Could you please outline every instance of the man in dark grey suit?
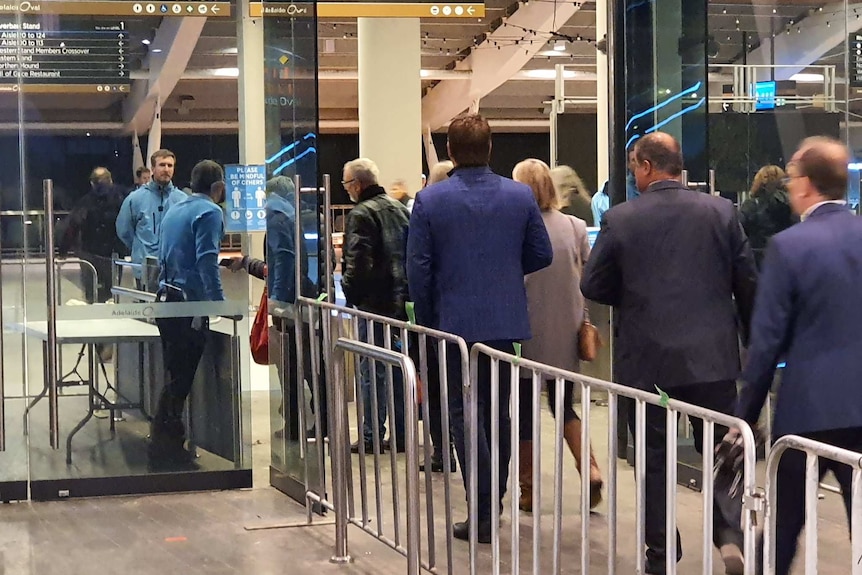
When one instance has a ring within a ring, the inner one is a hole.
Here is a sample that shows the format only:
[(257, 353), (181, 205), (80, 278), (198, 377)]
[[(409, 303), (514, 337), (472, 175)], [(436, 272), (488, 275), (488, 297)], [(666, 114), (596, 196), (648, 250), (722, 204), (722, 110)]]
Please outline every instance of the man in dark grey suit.
[[(855, 303), (862, 279), (862, 219), (851, 214), (844, 200), (848, 183), (849, 152), (842, 143), (826, 138), (806, 139), (787, 166), (789, 203), (802, 222), (774, 236), (767, 250), (752, 325), (749, 358), (742, 377), (744, 384), (737, 416), (755, 424), (773, 381), (777, 361), (786, 360), (776, 407), (773, 436), (795, 434), (862, 453), (862, 401), (858, 386), (862, 378), (862, 356), (859, 352), (862, 335), (862, 308)], [(777, 512), (776, 549), (776, 575), (788, 574), (796, 551), (798, 536), (805, 522), (804, 491), (806, 456), (800, 451), (786, 451), (779, 464), (777, 501), (771, 503)], [(851, 468), (821, 459), (820, 475), (831, 469), (840, 484), (848, 517), (851, 513)]]
[[(618, 383), (654, 393), (658, 387), (676, 399), (726, 413), (733, 413), (737, 394), (735, 380), (740, 370), (738, 325), (746, 336), (757, 282), (753, 256), (733, 205), (726, 200), (689, 190), (678, 181), (684, 163), (679, 143), (666, 133), (652, 133), (637, 143), (635, 175), (641, 196), (609, 210), (603, 217), (601, 230), (582, 278), (581, 289), (586, 298), (616, 307), (617, 350), (615, 372)], [(666, 561), (665, 538), (666, 497), (665, 493), (666, 417), (662, 408), (648, 405), (646, 427), (646, 573), (664, 575)], [(742, 573), (741, 501), (716, 493), (713, 542), (720, 549), (728, 574)], [(702, 451), (702, 421), (692, 421), (697, 449)], [(634, 434), (634, 402), (630, 404), (629, 422)], [(677, 561), (683, 555), (677, 532)], [(720, 442), (724, 430), (716, 429), (716, 443)]]

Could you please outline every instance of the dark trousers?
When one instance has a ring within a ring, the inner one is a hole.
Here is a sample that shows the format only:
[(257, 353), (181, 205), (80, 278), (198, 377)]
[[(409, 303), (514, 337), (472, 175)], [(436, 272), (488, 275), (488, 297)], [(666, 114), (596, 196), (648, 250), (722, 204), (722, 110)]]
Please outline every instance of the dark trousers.
[[(377, 421), (378, 440), (382, 441), (385, 435), (389, 401), (389, 387), (386, 380), (387, 365), (361, 357), (359, 361), (360, 375), (360, 385), (363, 402), (363, 434), (365, 442), (372, 442), (374, 437), (374, 417)], [(394, 410), (391, 433), (395, 438), (400, 450), (404, 443), (404, 393), (403, 376), (400, 368), (392, 367), (392, 390), (394, 398)], [(384, 325), (375, 321), (372, 334), (368, 334), (368, 322), (360, 317), (359, 322), (359, 334), (360, 340), (379, 347), (386, 347), (384, 336)], [(392, 331), (391, 348), (396, 351), (400, 351), (400, 342), (396, 341), (396, 332)], [(376, 410), (373, 400), (376, 392)]]
[[(805, 523), (805, 478), (806, 454), (796, 450), (788, 450), (782, 455), (778, 471), (776, 513), (776, 575), (788, 575), (797, 549), (798, 537)], [(803, 434), (807, 438), (853, 451), (862, 452), (862, 427), (832, 430)], [(832, 471), (840, 486), (849, 524), (851, 515), (852, 471), (850, 467), (821, 457), (819, 463), (820, 480), (827, 471)]]
[[(286, 339), (285, 344), (287, 355), (277, 360), (276, 365), (284, 403), (288, 409), (286, 414), (280, 407), (279, 412), (284, 418), (286, 427), (286, 437), (293, 442), (299, 440), (299, 390), (304, 390), (304, 382), (299, 380), (298, 369), (297, 341), (294, 322), (273, 318), (274, 328), (282, 333)], [(307, 325), (303, 325), (302, 333), (303, 366), (304, 378), (312, 394), (312, 411), (319, 410), (322, 429), (315, 429), (316, 436), (321, 438), (328, 436), (327, 381), (325, 371), (325, 362), (321, 341), (312, 342)], [(313, 345), (318, 346), (318, 390), (314, 390), (312, 355)]]
[[(519, 397), (519, 438), (523, 441), (532, 441), (533, 423), (533, 379), (520, 379)], [(563, 388), (563, 419), (564, 423), (580, 419), (574, 410), (574, 382), (564, 381)], [(556, 417), (556, 396), (557, 386), (555, 380), (549, 380), (544, 383), (548, 396), (548, 405), (554, 417)]]
[(439, 367), (439, 357), (437, 351), (439, 343), (432, 338), (427, 337), (425, 349), (426, 373), (425, 377), (422, 376), (420, 344), (419, 334), (410, 331), (409, 338), (408, 354), (416, 367), (417, 373), (422, 380), (422, 392), (428, 403), (429, 421), (424, 422), (429, 426), (429, 432), (434, 449), (434, 453), (442, 456), (444, 450), (440, 372)]
[(80, 259), (89, 262), (95, 268), (97, 276), (95, 286), (92, 271), (87, 265), (81, 265), (81, 286), (84, 293), (85, 300), (89, 303), (104, 303), (112, 298), (111, 290), (112, 286), (112, 260), (109, 256), (105, 256), (91, 253), (81, 250), (79, 254)]
[[(646, 409), (646, 488), (645, 535), (647, 566), (647, 573), (665, 574), (666, 494), (666, 410), (658, 406), (648, 405)], [(736, 382), (726, 381), (682, 386), (664, 390), (674, 399), (723, 413), (731, 413), (735, 407), (737, 394)], [(743, 537), (740, 526), (742, 501), (741, 494), (731, 499), (728, 494), (715, 490), (713, 506), (713, 542), (718, 547), (729, 542), (743, 548)], [(691, 419), (696, 449), (701, 454), (703, 449), (703, 422), (699, 419)], [(636, 441), (635, 401), (627, 402), (629, 410), (628, 419), (631, 431)], [(727, 432), (727, 428), (716, 425), (712, 449), (719, 444)], [(677, 530), (677, 561), (683, 556), (680, 537)]]
[(195, 329), (192, 324), (195, 318), (184, 317), (156, 318), (161, 338), (166, 376), (165, 391), (178, 401), (184, 401), (190, 393), (196, 372), (204, 351), (208, 329), (207, 320), (203, 320), (200, 329)]
[[(511, 393), (510, 368), (507, 363), (499, 363), (499, 430), (499, 445), (491, 445), (492, 431), (491, 392), (491, 360), (486, 356), (480, 356), (477, 378), (473, 388), (477, 405), (477, 420), (474, 427), (478, 442), (477, 495), (478, 519), (479, 523), (490, 521), (492, 506), (499, 504), (506, 492), (511, 451), (509, 402)], [(465, 436), (465, 418), (469, 416), (469, 406), (465, 403), (462, 388), (461, 357), (457, 347), (448, 343), (447, 359), (450, 423), (453, 440), (461, 466), (466, 489), (469, 497), (471, 483), (468, 448), (471, 440)], [(491, 501), (491, 455), (493, 448), (499, 451), (499, 469), (500, 501)], [(508, 353), (512, 352), (512, 341), (482, 342), (491, 347)], [(467, 344), (472, 349), (473, 344)]]

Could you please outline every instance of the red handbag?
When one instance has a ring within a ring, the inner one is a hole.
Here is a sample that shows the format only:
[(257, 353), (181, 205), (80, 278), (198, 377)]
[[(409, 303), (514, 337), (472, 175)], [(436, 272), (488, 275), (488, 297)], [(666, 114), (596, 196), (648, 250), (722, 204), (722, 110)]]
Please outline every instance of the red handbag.
[(267, 288), (264, 287), (259, 306), (250, 333), (250, 345), (252, 357), (256, 364), (265, 365), (270, 365), (269, 343), (268, 339), (269, 329), (268, 303), (268, 295)]

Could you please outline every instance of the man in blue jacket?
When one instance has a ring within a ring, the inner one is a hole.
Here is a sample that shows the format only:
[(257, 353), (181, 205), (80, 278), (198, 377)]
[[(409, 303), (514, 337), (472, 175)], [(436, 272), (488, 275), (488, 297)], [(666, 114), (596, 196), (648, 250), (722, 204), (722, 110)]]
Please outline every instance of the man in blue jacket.
[[(191, 176), (192, 195), (177, 203), (163, 219), (160, 236), (160, 254), (159, 301), (177, 302), (184, 301), (224, 301), (224, 296), (221, 283), (218, 258), (224, 230), (223, 214), (218, 204), (223, 201), (225, 189), (223, 168), (215, 162), (205, 159), (193, 168)], [(197, 317), (171, 317), (156, 319), (162, 341), (166, 380), (151, 427), (150, 461), (181, 463), (190, 462), (190, 453), (184, 449), (185, 433), (182, 417), (184, 403), (191, 389), (196, 371), (204, 350), (208, 327), (206, 319)]]
[[(117, 234), (124, 244), (130, 249), (133, 263), (144, 264), (148, 256), (159, 257), (159, 237), (161, 224), (170, 207), (188, 196), (175, 187), (172, 182), (176, 159), (174, 153), (164, 148), (155, 152), (151, 158), (152, 180), (128, 195), (124, 200), (116, 220), (116, 228)], [(139, 287), (146, 276), (142, 274), (142, 268), (134, 268), (134, 274), (139, 282)]]
[[(794, 434), (862, 453), (862, 394), (858, 388), (862, 377), (862, 308), (855, 303), (862, 280), (862, 220), (849, 211), (844, 200), (847, 188), (849, 153), (844, 145), (828, 138), (812, 138), (804, 141), (787, 166), (789, 200), (795, 213), (801, 216), (802, 222), (774, 236), (767, 248), (755, 302), (748, 361), (742, 376), (744, 383), (736, 415), (755, 425), (773, 381), (776, 365), (782, 357), (786, 361), (775, 411), (773, 436)], [(778, 500), (770, 503), (777, 512), (776, 575), (788, 574), (796, 551), (797, 539), (805, 521), (804, 487), (806, 454), (791, 450), (784, 453), (778, 468)], [(851, 468), (821, 459), (820, 475), (831, 469), (840, 484), (848, 517), (851, 511)]]
[[(417, 196), (412, 212), (407, 249), (407, 270), (410, 295), (414, 301), (417, 323), (460, 336), (469, 344), (482, 343), (513, 354), (513, 342), (531, 338), (524, 277), (551, 264), (553, 256), (551, 244), (536, 201), (529, 187), (493, 173), (488, 166), (491, 149), (491, 130), (486, 120), (478, 114), (468, 114), (453, 120), (448, 130), (448, 153), (456, 168), (448, 180), (430, 186)], [(478, 516), (454, 525), (453, 536), (467, 540), (470, 521), (477, 521), (478, 541), (490, 544), (492, 506), (501, 502), (491, 500), (491, 451), (498, 448), (500, 457), (500, 499), (505, 494), (511, 453), (509, 407), (510, 371), (501, 365), (499, 380), (499, 446), (491, 445), (491, 367), (487, 356), (479, 366), (476, 392), (478, 419), (475, 428), (478, 438), (478, 474), (476, 480)], [(449, 351), (448, 377), (452, 435), (468, 489), (471, 481), (465, 443), (464, 410), (461, 381), (461, 359), (456, 348)]]

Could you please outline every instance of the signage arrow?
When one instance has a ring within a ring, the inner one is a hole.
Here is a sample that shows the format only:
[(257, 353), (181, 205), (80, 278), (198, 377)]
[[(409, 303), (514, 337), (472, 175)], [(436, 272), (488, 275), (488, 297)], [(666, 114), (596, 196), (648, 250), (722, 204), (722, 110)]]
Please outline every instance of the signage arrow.
[(119, 76), (124, 77), (125, 75), (124, 71), (120, 71), (119, 74)]
[(218, 13), (220, 10), (219, 6), (213, 5), (210, 9), (212, 13)]
[(118, 33), (118, 38), (122, 39), (125, 38), (125, 35), (121, 33), (119, 35)]
[(120, 63), (118, 66), (121, 70), (125, 68), (124, 64)]
[(474, 14), (475, 10), (473, 6), (471, 4), (467, 9), (467, 14), (472, 16)]

